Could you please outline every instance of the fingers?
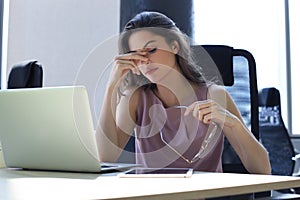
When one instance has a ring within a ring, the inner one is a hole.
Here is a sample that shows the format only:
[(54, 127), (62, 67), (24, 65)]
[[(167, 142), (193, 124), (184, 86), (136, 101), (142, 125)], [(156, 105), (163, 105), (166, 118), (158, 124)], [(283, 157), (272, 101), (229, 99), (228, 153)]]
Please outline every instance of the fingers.
[(148, 54), (145, 52), (135, 53), (137, 52), (133, 52), (131, 53), (119, 55), (115, 57), (115, 60), (136, 60), (147, 61), (148, 59), (148, 58), (144, 56)]
[(217, 106), (213, 101), (209, 100), (204, 100), (206, 101), (199, 101), (195, 102), (188, 107), (185, 112), (184, 115), (187, 115), (191, 113), (194, 117), (207, 124), (209, 124), (213, 116), (212, 114), (217, 111)]
[(122, 75), (129, 71), (130, 70), (134, 73), (138, 75), (140, 75), (140, 72), (137, 66), (133, 61), (127, 60), (116, 60), (115, 62), (118, 68), (122, 71)]
[(193, 112), (194, 115), (196, 111), (197, 112), (200, 109), (204, 109), (209, 107), (214, 103), (210, 100), (205, 100), (203, 101), (197, 101), (192, 104), (189, 106), (188, 107), (185, 112), (185, 115), (187, 115), (191, 112)]
[(122, 69), (120, 70), (132, 70), (133, 73), (139, 75), (141, 74), (137, 64), (141, 62), (148, 62), (149, 59), (146, 56), (145, 58), (146, 52), (141, 52), (139, 53), (133, 52), (131, 53), (125, 54), (116, 56), (115, 59), (116, 64)]
[(214, 122), (220, 125), (224, 125), (224, 126), (232, 128), (233, 127), (239, 123), (241, 123), (240, 119), (235, 115), (230, 112), (212, 100), (207, 100), (203, 101), (199, 101), (195, 102), (189, 106), (186, 110), (184, 114), (185, 115), (191, 114), (200, 121), (206, 124), (211, 124), (209, 123)]

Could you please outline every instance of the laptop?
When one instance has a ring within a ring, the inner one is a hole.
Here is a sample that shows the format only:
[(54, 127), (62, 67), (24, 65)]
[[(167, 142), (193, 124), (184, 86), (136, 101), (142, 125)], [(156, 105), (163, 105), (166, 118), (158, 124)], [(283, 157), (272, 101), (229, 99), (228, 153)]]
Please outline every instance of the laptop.
[(94, 129), (87, 92), (85, 86), (65, 86), (63, 87), (51, 87), (20, 89), (4, 90), (0, 91), (0, 141), (2, 145), (3, 158), (5, 163), (8, 168), (17, 168), (43, 170), (67, 171), (80, 172), (105, 172), (113, 170), (126, 170), (137, 165), (128, 163), (100, 163), (98, 153)]

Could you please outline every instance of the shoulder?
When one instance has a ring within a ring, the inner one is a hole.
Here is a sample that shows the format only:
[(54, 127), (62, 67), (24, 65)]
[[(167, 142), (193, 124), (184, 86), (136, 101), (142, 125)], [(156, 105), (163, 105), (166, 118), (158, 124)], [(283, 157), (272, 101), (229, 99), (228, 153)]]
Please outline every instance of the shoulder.
[(133, 87), (135, 88), (130, 88), (129, 102), (131, 106), (137, 107), (138, 105), (140, 94), (142, 91), (143, 90), (142, 87)]
[(210, 99), (214, 100), (216, 102), (220, 105), (221, 105), (229, 111), (234, 114), (241, 119), (242, 119), (238, 108), (236, 104), (229, 93), (224, 86), (213, 84), (209, 86), (208, 87), (208, 91), (207, 98)]
[(208, 86), (207, 98), (210, 99), (211, 99), (217, 102), (225, 107), (229, 107), (227, 106), (230, 105), (234, 104), (233, 100), (232, 100), (231, 96), (228, 92), (224, 86), (215, 84), (212, 84)]
[(120, 102), (134, 103), (134, 104), (138, 102), (140, 91), (141, 93), (142, 88), (138, 87), (131, 87), (127, 88), (124, 92), (123, 90), (123, 93), (120, 98)]
[(207, 94), (207, 98), (211, 99), (220, 98), (227, 98), (227, 96), (230, 96), (228, 92), (224, 87), (224, 86), (219, 85), (215, 84), (211, 84), (207, 86), (208, 90)]
[(141, 98), (149, 98), (149, 96), (153, 94), (152, 89), (153, 89), (151, 85), (142, 85), (144, 86), (130, 87), (124, 91), (124, 95), (126, 100), (127, 101), (131, 104), (133, 105), (137, 105)]
[(125, 109), (129, 109), (129, 113), (130, 111), (131, 115), (135, 115), (137, 108), (139, 100), (140, 93), (142, 89), (141, 87), (131, 87), (129, 88), (128, 88), (124, 91), (122, 96), (120, 98), (119, 106), (122, 111), (125, 107)]

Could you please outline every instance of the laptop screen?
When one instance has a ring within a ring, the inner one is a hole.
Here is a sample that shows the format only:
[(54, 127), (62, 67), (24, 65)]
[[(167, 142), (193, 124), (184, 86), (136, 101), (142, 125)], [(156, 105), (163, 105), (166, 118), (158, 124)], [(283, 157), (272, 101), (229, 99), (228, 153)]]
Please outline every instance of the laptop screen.
[(93, 124), (90, 109), (88, 96), (85, 87), (81, 86), (68, 86), (64, 87), (53, 87), (5, 90), (0, 91), (0, 140), (2, 144), (3, 156), (7, 167), (12, 167), (34, 169), (74, 171), (90, 171), (95, 172), (100, 170), (100, 165)]

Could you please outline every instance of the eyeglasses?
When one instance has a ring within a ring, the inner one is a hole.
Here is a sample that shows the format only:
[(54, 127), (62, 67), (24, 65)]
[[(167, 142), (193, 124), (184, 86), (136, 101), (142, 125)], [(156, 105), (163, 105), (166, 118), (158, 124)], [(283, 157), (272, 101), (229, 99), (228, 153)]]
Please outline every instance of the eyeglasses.
[[(210, 149), (209, 150), (208, 145), (211, 144), (212, 148), (214, 145), (210, 143), (215, 142), (216, 142), (218, 138), (217, 132), (218, 126), (216, 123), (211, 121), (211, 122), (208, 128), (207, 133), (203, 141), (198, 153), (190, 160), (185, 157), (180, 153), (173, 147), (165, 141), (162, 130), (160, 130), (160, 137), (163, 143), (168, 146), (171, 150), (179, 156), (185, 161), (190, 164), (191, 164), (203, 157), (208, 153)], [(188, 108), (185, 106), (177, 106), (173, 108)]]

